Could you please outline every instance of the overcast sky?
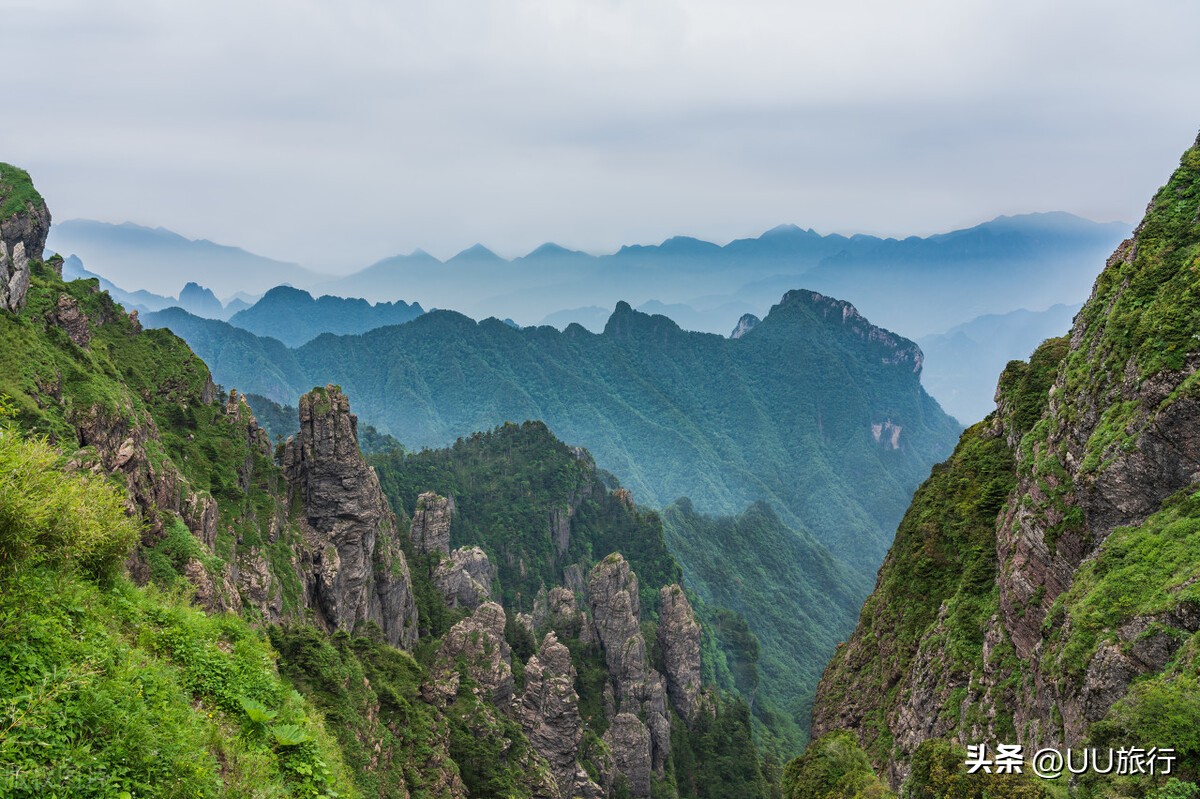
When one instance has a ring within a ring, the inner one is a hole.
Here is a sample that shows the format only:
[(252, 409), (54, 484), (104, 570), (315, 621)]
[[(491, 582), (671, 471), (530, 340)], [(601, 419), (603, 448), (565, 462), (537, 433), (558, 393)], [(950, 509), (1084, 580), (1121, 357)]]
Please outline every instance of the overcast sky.
[(0, 43), (5, 75), (0, 92), (0, 158), (29, 168), (58, 221), (76, 217), (159, 226), (331, 271), (347, 271), (417, 246), (444, 257), (479, 241), (510, 257), (550, 240), (595, 253), (684, 233), (722, 242), (788, 221), (821, 231), (923, 234), (967, 226), (1003, 213), (1062, 209), (1102, 221), (1134, 221), (1200, 129), (1200, 5), (1190, 0), (999, 0), (846, 0), (820, 3), (777, 0), (433, 0), (0, 0)]

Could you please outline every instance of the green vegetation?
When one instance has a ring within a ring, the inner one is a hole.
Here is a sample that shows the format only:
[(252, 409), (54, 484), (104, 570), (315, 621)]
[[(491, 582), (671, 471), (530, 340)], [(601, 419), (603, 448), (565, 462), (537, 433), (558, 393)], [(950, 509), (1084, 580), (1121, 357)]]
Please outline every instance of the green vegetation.
[(689, 586), (702, 599), (704, 608), (729, 608), (754, 637), (753, 678), (739, 673), (738, 664), (747, 660), (737, 654), (748, 646), (729, 646), (739, 638), (720, 612), (702, 619), (705, 629), (715, 631), (722, 645), (706, 659), (714, 664), (713, 682), (746, 697), (759, 696), (753, 707), (761, 736), (778, 736), (778, 750), (784, 754), (801, 750), (806, 739), (816, 684), (837, 643), (852, 631), (865, 581), (841, 565), (827, 550), (803, 530), (788, 529), (766, 503), (757, 503), (737, 517), (713, 517), (697, 513), (690, 502), (682, 499), (662, 512), (668, 546), (681, 564)]
[[(875, 763), (887, 762), (892, 753), (886, 722), (900, 696), (887, 690), (905, 673), (922, 646), (941, 653), (948, 679), (964, 682), (981, 661), (985, 623), (997, 609), (995, 524), (997, 515), (1015, 483), (1013, 458), (1002, 438), (989, 434), (989, 419), (966, 430), (950, 460), (936, 467), (917, 493), (898, 530), (893, 548), (881, 571), (876, 589), (864, 606), (852, 645), (839, 648), (829, 668), (823, 700), (831, 708), (863, 696), (869, 704), (862, 723), (867, 749)], [(1002, 717), (1008, 710), (1000, 705), (995, 709)], [(938, 621), (944, 606), (945, 617)]]
[[(0, 793), (9, 797), (212, 797), (230, 795), (315, 797), (358, 796), (340, 754), (326, 734), (319, 714), (275, 674), (272, 651), (262, 635), (234, 616), (205, 616), (177, 596), (135, 587), (114, 571), (138, 536), (136, 525), (123, 514), (120, 493), (96, 479), (64, 471), (46, 443), (25, 439), (11, 428), (0, 430), (0, 507), (4, 515), (0, 557)], [(251, 717), (246, 706), (265, 709), (267, 716)]]
[[(638, 576), (645, 608), (656, 606), (658, 587), (680, 580), (680, 569), (666, 549), (659, 515), (634, 508), (622, 493), (610, 490), (586, 453), (572, 450), (554, 437), (543, 423), (529, 422), (522, 425), (507, 424), (492, 431), (461, 439), (448, 449), (407, 453), (394, 451), (371, 458), (387, 496), (400, 515), (412, 515), (418, 494), (431, 490), (456, 500), (451, 546), (480, 545), (498, 568), (504, 606), (529, 612), (538, 590), (564, 584), (563, 569), (570, 564), (583, 564), (587, 568), (610, 553), (621, 552)], [(560, 548), (552, 531), (556, 522), (567, 530), (565, 547)]]
[(191, 348), (213, 369), (217, 380), (227, 386), (269, 397), (280, 403), (294, 405), (302, 394), (315, 385), (324, 385), (326, 381), (310, 381), (295, 359), (294, 352), (275, 338), (261, 337), (223, 321), (200, 318), (178, 308), (169, 308), (162, 311), (146, 314), (144, 322), (148, 328), (166, 328), (186, 340)]
[(1200, 567), (1196, 554), (1200, 549), (1200, 493), (1189, 489), (1164, 502), (1164, 509), (1137, 527), (1116, 529), (1104, 542), (1095, 556), (1081, 565), (1070, 590), (1057, 599), (1051, 618), (1065, 612), (1071, 619), (1070, 636), (1061, 643), (1063, 665), (1072, 675), (1081, 675), (1099, 644), (1105, 641), (1119, 642), (1117, 630), (1131, 619), (1139, 617), (1159, 617), (1181, 608), (1187, 609), (1200, 601)]
[(913, 755), (910, 774), (901, 791), (901, 799), (1047, 799), (1050, 795), (1048, 783), (1030, 774), (989, 773), (981, 769), (970, 775), (965, 765), (966, 753), (961, 746), (939, 739), (931, 739), (922, 743)]
[[(215, 555), (223, 561), (232, 557), (238, 541), (242, 551), (261, 547), (272, 562), (287, 562), (295, 539), (290, 528), (270, 539), (271, 520), (279, 514), (284, 481), (269, 452), (252, 439), (235, 414), (227, 414), (223, 397), (211, 382), (208, 369), (179, 338), (164, 329), (137, 332), (131, 320), (92, 279), (63, 283), (48, 266), (35, 262), (26, 308), (19, 315), (0, 313), (0, 333), (6, 344), (0, 351), (0, 394), (8, 396), (18, 428), (46, 436), (50, 443), (85, 462), (111, 471), (123, 445), (143, 440), (146, 463), (139, 466), (130, 483), (135, 499), (168, 536), (176, 519), (167, 509), (182, 509), (189, 493), (198, 498), (211, 497), (216, 503), (223, 523), (218, 525)], [(88, 319), (91, 338), (86, 348), (75, 345), (64, 331), (49, 321), (63, 298), (75, 302)], [(276, 569), (288, 609), (294, 609), (299, 589), (292, 569)], [(176, 574), (184, 562), (180, 546), (165, 544), (175, 552), (165, 559), (152, 557), (157, 575), (171, 581), (163, 569), (170, 563)], [(161, 480), (174, 472), (183, 478), (174, 482), (176, 497), (153, 496), (150, 474)], [(212, 569), (221, 565), (210, 558), (198, 558)]]
[(876, 776), (867, 757), (852, 734), (843, 730), (824, 735), (810, 744), (804, 755), (792, 761), (785, 769), (783, 781), (783, 799), (889, 799), (894, 796), (884, 783)]
[(6, 422), (10, 408), (0, 396), (0, 575), (10, 575), (17, 570), (45, 566), (79, 570), (91, 578), (106, 580), (115, 576), (122, 561), (139, 537), (138, 526), (125, 515), (122, 493), (105, 481), (87, 474), (65, 479), (60, 469), (62, 456), (41, 439), (25, 441)]
[(279, 670), (321, 711), (342, 747), (348, 764), (365, 794), (386, 799), (393, 797), (437, 797), (445, 782), (458, 773), (453, 762), (438, 765), (437, 737), (446, 735), (445, 723), (418, 694), (426, 672), (407, 654), (372, 639), (351, 637), (341, 632), (330, 637), (308, 625), (273, 626), (269, 632), (271, 642), (279, 653)]
[(1041, 417), (1046, 407), (1047, 395), (1057, 375), (1059, 365), (1067, 355), (1070, 341), (1065, 337), (1047, 339), (1032, 354), (1028, 362), (1016, 360), (1010, 362), (1001, 374), (998, 383), (999, 406), (1005, 415), (1002, 421), (1006, 432), (1010, 431), (1014, 439), (1018, 440), (1031, 430)]
[(39, 206), (44, 204), (43, 199), (34, 187), (32, 180), (26, 171), (6, 163), (0, 162), (0, 220), (6, 219), (14, 214), (24, 211), (30, 205)]
[(671, 767), (667, 777), (677, 785), (680, 796), (689, 799), (723, 799), (728, 796), (743, 799), (766, 799), (777, 792), (777, 783), (772, 784), (764, 777), (763, 766), (753, 740), (749, 707), (743, 701), (726, 699), (718, 702), (713, 714), (700, 713), (690, 730), (678, 718), (673, 719)]
[[(543, 420), (560, 439), (589, 448), (601, 467), (615, 474), (641, 504), (662, 507), (685, 495), (704, 513), (737, 514), (757, 500), (767, 501), (788, 526), (805, 529), (863, 576), (874, 573), (913, 491), (931, 465), (948, 454), (960, 429), (921, 388), (911, 343), (896, 337), (892, 348), (860, 321), (796, 292), (780, 303), (752, 333), (737, 340), (683, 331), (668, 319), (619, 306), (603, 335), (593, 335), (576, 326), (561, 332), (545, 327), (516, 330), (497, 320), (474, 321), (448, 311), (429, 312), (408, 323), (355, 336), (323, 336), (295, 350), (279, 350), (270, 339), (248, 340), (246, 332), (195, 318), (163, 321), (189, 341), (223, 383), (288, 404), (310, 386), (336, 382), (347, 390), (360, 417), (414, 448), (440, 446), (508, 421)], [(887, 422), (900, 427), (895, 450), (881, 432)], [(878, 441), (871, 425), (881, 425)]]
[[(1115, 452), (1136, 437), (1146, 422), (1178, 397), (1196, 392), (1197, 378), (1192, 374), (1173, 394), (1152, 408), (1139, 401), (1116, 403), (1113, 393), (1130, 371), (1139, 383), (1161, 372), (1183, 369), (1187, 355), (1196, 351), (1196, 331), (1200, 329), (1200, 195), (1200, 146), (1185, 151), (1180, 166), (1155, 196), (1136, 234), (1137, 247), (1117, 254), (1097, 280), (1093, 296), (1080, 314), (1084, 324), (1082, 341), (1066, 362), (1066, 397), (1103, 398), (1104, 418), (1090, 437), (1084, 472), (1102, 470)], [(1079, 422), (1078, 413), (1090, 404), (1083, 401), (1066, 404), (1063, 416), (1055, 421), (1061, 427)]]

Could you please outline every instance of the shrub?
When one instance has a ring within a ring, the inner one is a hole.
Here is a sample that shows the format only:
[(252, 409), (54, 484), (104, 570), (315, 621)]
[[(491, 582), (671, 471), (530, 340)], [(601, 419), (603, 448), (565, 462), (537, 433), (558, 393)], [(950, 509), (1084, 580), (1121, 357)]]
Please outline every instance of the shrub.
[(63, 471), (61, 455), (41, 438), (24, 439), (10, 427), (0, 427), (0, 569), (11, 569), (23, 563), (46, 563), (78, 568), (91, 577), (108, 578), (116, 571), (140, 536), (138, 523), (126, 515), (121, 490), (99, 477)]

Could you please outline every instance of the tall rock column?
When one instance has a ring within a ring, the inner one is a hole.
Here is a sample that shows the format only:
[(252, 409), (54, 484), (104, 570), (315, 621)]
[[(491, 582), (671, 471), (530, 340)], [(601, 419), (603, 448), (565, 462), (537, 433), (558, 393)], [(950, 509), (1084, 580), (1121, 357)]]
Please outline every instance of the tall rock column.
[(637, 577), (619, 553), (613, 553), (597, 564), (589, 575), (588, 598), (592, 616), (593, 631), (604, 655), (614, 696), (614, 714), (604, 738), (612, 753), (616, 768), (628, 781), (633, 797), (648, 796), (651, 768), (661, 778), (670, 750), (670, 736), (665, 683), (661, 675), (648, 665), (646, 643), (640, 627), (640, 603)]
[(661, 588), (659, 595), (660, 599), (658, 635), (658, 642), (663, 655), (668, 694), (679, 716), (690, 724), (701, 688), (700, 657), (701, 629), (695, 618), (693, 610), (681, 586), (674, 584)]
[(583, 735), (575, 685), (576, 673), (569, 650), (559, 642), (555, 633), (551, 632), (546, 635), (538, 652), (530, 658), (525, 668), (525, 688), (515, 708), (526, 734), (535, 750), (549, 762), (558, 790), (555, 799), (600, 799), (604, 792), (578, 763), (577, 754)]
[(416, 643), (417, 615), (407, 563), (399, 544), (396, 520), (387, 503), (373, 469), (367, 464), (357, 444), (357, 418), (350, 413), (348, 400), (338, 387), (330, 385), (305, 394), (299, 401), (300, 433), (286, 444), (282, 464), (293, 497), (304, 507), (301, 523), (308, 547), (307, 563), (302, 564), (309, 602), (330, 629), (353, 630), (358, 623), (373, 622), (379, 626), (390, 644), (409, 648)]
[(410, 528), (410, 536), (417, 552), (423, 554), (438, 552), (444, 555), (449, 555), (450, 528), (453, 509), (451, 501), (433, 492), (426, 492), (419, 495), (417, 501)]
[(48, 208), (33, 186), (29, 176), (25, 171), (0, 162), (0, 309), (18, 313), (24, 306), (30, 279), (30, 261), (42, 257), (51, 220)]

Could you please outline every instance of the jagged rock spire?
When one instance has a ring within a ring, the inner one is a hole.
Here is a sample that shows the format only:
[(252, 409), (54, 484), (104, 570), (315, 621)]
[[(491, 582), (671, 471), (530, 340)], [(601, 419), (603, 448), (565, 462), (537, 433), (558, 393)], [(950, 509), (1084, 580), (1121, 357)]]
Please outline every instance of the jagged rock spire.
[(291, 490), (304, 508), (303, 528), (308, 550), (308, 563), (300, 565), (306, 576), (308, 599), (330, 629), (352, 630), (360, 623), (373, 622), (380, 627), (389, 643), (410, 649), (417, 639), (417, 614), (407, 562), (399, 544), (396, 520), (388, 505), (373, 469), (368, 465), (357, 444), (357, 418), (349, 411), (349, 401), (338, 386), (328, 385), (303, 395), (299, 401), (300, 433), (285, 446), (282, 465)]

